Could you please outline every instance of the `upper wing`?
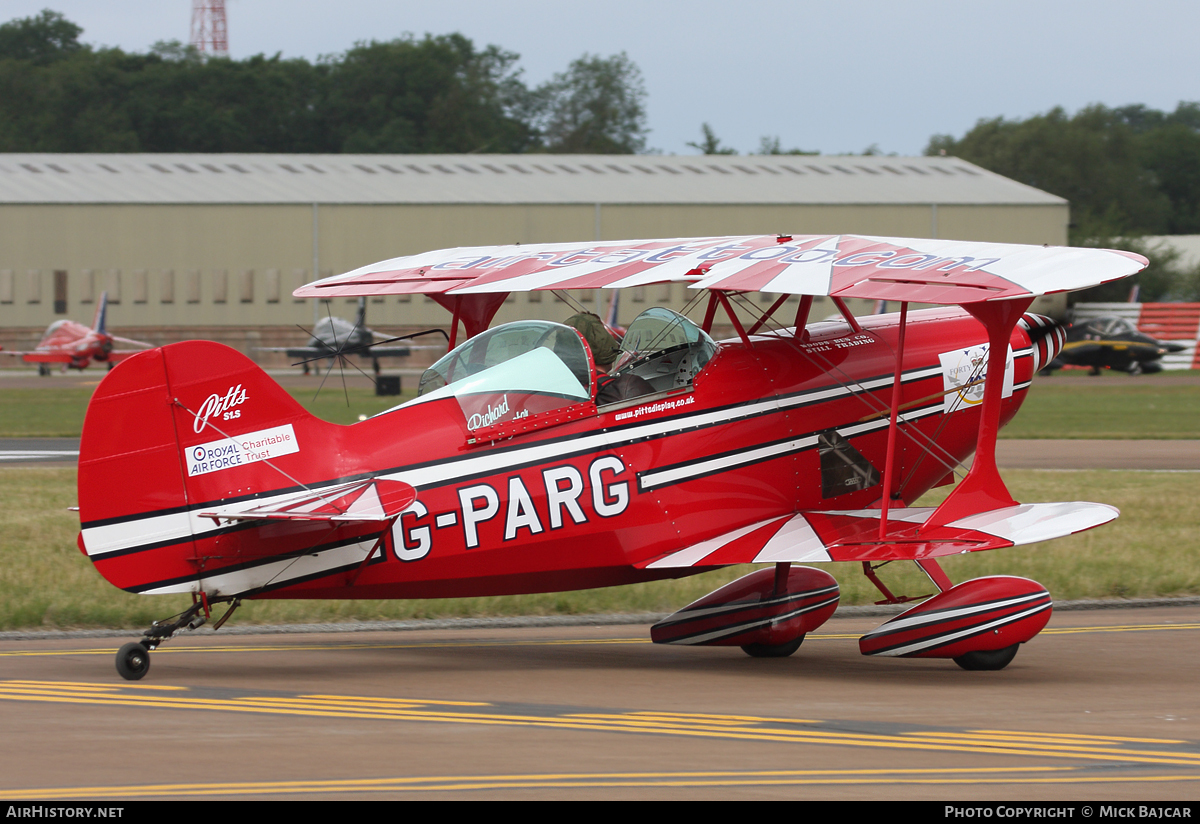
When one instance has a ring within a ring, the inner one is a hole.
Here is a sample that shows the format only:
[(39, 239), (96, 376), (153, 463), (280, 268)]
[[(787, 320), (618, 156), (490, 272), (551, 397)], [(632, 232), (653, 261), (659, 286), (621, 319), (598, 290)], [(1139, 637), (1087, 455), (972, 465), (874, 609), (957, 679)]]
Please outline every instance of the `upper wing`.
[(442, 250), (388, 260), (306, 285), (293, 292), (298, 298), (419, 293), (457, 295), (555, 289), (621, 288), (665, 281), (686, 281), (694, 288), (892, 300), (940, 304), (957, 304), (1018, 298), (1086, 288), (1130, 275), (1147, 266), (1145, 257), (1124, 251), (1068, 247), (1051, 247), (950, 240), (889, 238), (851, 235), (753, 236), (480, 247)]
[(1019, 504), (969, 516), (931, 530), (924, 526), (935, 508), (917, 507), (891, 510), (885, 540), (879, 540), (880, 510), (805, 512), (752, 524), (639, 565), (650, 569), (715, 566), (748, 563), (917, 560), (1040, 542), (1086, 530), (1114, 520), (1120, 513), (1109, 505), (1085, 502)]

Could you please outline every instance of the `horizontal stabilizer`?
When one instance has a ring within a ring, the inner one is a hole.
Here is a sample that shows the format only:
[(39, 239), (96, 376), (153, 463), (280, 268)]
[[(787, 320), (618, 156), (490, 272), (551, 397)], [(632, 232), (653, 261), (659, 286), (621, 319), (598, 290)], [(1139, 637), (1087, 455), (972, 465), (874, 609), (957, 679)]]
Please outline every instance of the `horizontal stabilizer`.
[(124, 345), (128, 345), (148, 348), (152, 348), (156, 346), (156, 344), (148, 342), (116, 336), (112, 336), (112, 340), (116, 343)]
[(416, 501), (416, 490), (410, 485), (401, 481), (369, 479), (340, 485), (314, 492), (307, 490), (278, 499), (267, 505), (243, 510), (245, 503), (227, 506), (201, 512), (200, 516), (218, 521), (283, 520), (322, 521), (344, 523), (385, 522), (398, 516)]
[(916, 507), (889, 511), (885, 538), (879, 539), (880, 510), (804, 512), (759, 522), (674, 552), (640, 566), (653, 569), (719, 566), (748, 563), (799, 563), (857, 561), (914, 560), (1035, 543), (1084, 531), (1115, 519), (1120, 512), (1112, 506), (1088, 502), (1019, 504), (972, 515), (939, 527), (924, 527), (936, 508)]

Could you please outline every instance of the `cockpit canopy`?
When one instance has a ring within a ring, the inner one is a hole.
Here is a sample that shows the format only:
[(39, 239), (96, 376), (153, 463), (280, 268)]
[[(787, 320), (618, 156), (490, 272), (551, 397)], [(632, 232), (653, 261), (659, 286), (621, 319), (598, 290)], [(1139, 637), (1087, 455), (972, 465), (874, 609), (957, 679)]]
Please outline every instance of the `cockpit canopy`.
[(712, 339), (687, 317), (658, 306), (641, 313), (627, 329), (613, 376), (597, 399), (592, 354), (578, 332), (567, 325), (545, 321), (522, 321), (506, 324), (479, 334), (440, 359), (423, 373), (413, 405), (449, 397), (458, 400), (472, 442), (485, 442), (595, 414), (600, 405), (690, 388), (695, 376), (718, 350)]
[(480, 334), (453, 350), (424, 372), (419, 383), (417, 403), (444, 397), (456, 397), (471, 433), (505, 435), (552, 424), (594, 413), (591, 356), (579, 334), (572, 328), (561, 324), (542, 321), (521, 321), (500, 326)]
[(716, 352), (717, 346), (710, 336), (688, 318), (664, 307), (653, 307), (640, 314), (630, 325), (622, 341), (621, 350), (613, 375), (635, 375), (646, 381), (658, 392), (690, 386), (695, 376), (708, 362)]
[(1090, 331), (1098, 334), (1110, 336), (1136, 334), (1138, 330), (1130, 320), (1119, 317), (1101, 317), (1090, 322), (1089, 327)]
[[(475, 376), (514, 359), (523, 358), (540, 349), (548, 350), (561, 365), (551, 368), (551, 383), (556, 376), (565, 383), (557, 389), (566, 394), (578, 396), (578, 392), (590, 393), (591, 385), (590, 357), (583, 342), (576, 330), (562, 324), (543, 321), (522, 321), (502, 325), (480, 334), (450, 352), (423, 373), (418, 390), (418, 396)], [(498, 375), (512, 373), (511, 369), (487, 378), (485, 382), (492, 383)], [(574, 384), (567, 380), (567, 373), (576, 380)], [(548, 376), (530, 376), (540, 379)]]

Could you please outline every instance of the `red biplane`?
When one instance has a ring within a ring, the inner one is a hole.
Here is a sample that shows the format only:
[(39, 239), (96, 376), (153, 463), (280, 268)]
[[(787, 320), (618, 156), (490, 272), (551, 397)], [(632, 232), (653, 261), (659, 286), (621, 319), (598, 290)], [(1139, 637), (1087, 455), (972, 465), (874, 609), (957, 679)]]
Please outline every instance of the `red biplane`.
[[(427, 293), (455, 315), (450, 351), (423, 374), (417, 398), (360, 423), (345, 427), (316, 420), (245, 357), (215, 343), (187, 341), (136, 355), (109, 374), (93, 396), (84, 427), (79, 465), (80, 547), (110, 582), (132, 593), (192, 593), (192, 608), (157, 624), (118, 654), (117, 669), (130, 680), (146, 674), (150, 650), (177, 632), (205, 623), (212, 607), (251, 598), (435, 598), (581, 589), (684, 576), (732, 564), (769, 564), (671, 615), (651, 629), (656, 643), (739, 646), (752, 656), (788, 656), (835, 611), (840, 593), (834, 577), (805, 563), (837, 561), (858, 564), (891, 604), (910, 600), (889, 591), (874, 571), (886, 561), (915, 561), (939, 592), (861, 638), (864, 655), (952, 658), (966, 669), (999, 669), (1048, 622), (1052, 600), (1041, 584), (1022, 578), (995, 575), (953, 585), (937, 562), (942, 556), (1037, 542), (1095, 527), (1116, 517), (1113, 507), (1087, 502), (1020, 504), (1008, 493), (994, 462), (997, 430), (1016, 413), (1036, 372), (1055, 357), (1065, 340), (1061, 326), (1026, 311), (1035, 295), (1081, 288), (1133, 274), (1146, 259), (1119, 251), (853, 236), (761, 236), (454, 249), (391, 260), (302, 287), (300, 298)], [(518, 290), (619, 288), (681, 280), (705, 303), (698, 322), (659, 306), (629, 324), (612, 376), (599, 375), (584, 337), (569, 326), (535, 320), (488, 327), (507, 293)], [(845, 296), (900, 301), (900, 313), (857, 319), (845, 309)], [(926, 490), (955, 481), (957, 467), (974, 452), (974, 464), (939, 507), (911, 507)], [(814, 296), (829, 296), (844, 315), (840, 321), (807, 323)], [(780, 295), (765, 312), (742, 297), (748, 291)], [(719, 314), (737, 334), (719, 343), (709, 334)], [(909, 312), (908, 302), (957, 305)], [(460, 321), (468, 340), (454, 345)]]
[(109, 369), (122, 360), (138, 353), (140, 349), (130, 350), (114, 349), (116, 343), (148, 348), (155, 344), (114, 336), (106, 331), (107, 293), (103, 293), (96, 310), (93, 325), (90, 329), (75, 321), (65, 319), (56, 321), (48, 327), (36, 348), (31, 351), (4, 351), (6, 355), (20, 356), (25, 363), (37, 363), (40, 375), (48, 375), (52, 364), (62, 364), (62, 369), (84, 369), (93, 361), (107, 363)]

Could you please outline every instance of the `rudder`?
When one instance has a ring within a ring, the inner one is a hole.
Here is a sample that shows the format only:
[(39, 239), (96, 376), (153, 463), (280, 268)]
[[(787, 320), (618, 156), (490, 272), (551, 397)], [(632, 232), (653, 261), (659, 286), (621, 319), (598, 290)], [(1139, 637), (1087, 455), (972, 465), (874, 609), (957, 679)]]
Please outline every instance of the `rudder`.
[(197, 507), (216, 501), (245, 498), (296, 488), (315, 473), (328, 475), (328, 465), (337, 452), (341, 427), (316, 419), (249, 359), (228, 347), (213, 342), (189, 341), (139, 353), (123, 362), (102, 381), (89, 404), (80, 445), (78, 491), (81, 525), (81, 547), (110, 582), (129, 591), (146, 591), (148, 585), (195, 577), (193, 534), (206, 528), (194, 515)]

